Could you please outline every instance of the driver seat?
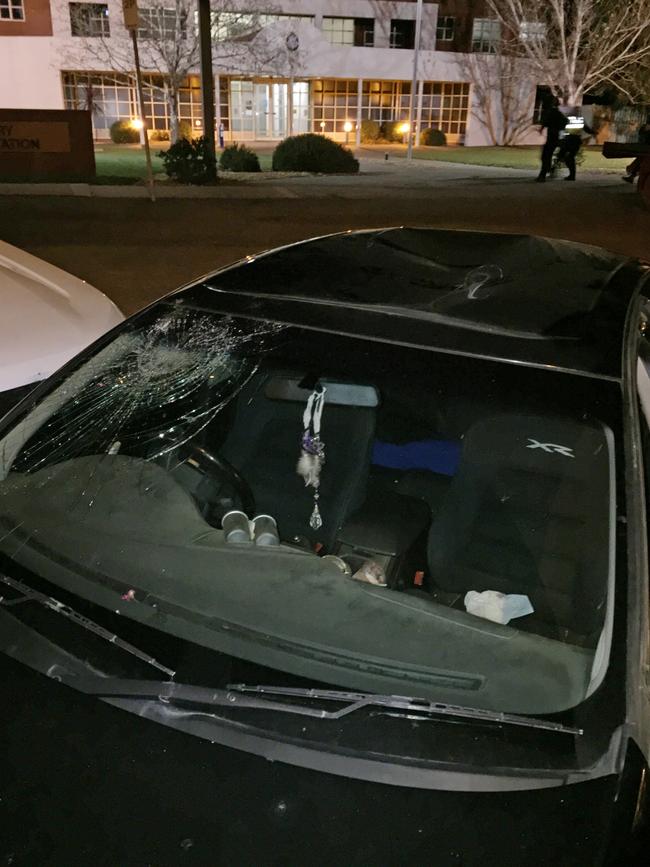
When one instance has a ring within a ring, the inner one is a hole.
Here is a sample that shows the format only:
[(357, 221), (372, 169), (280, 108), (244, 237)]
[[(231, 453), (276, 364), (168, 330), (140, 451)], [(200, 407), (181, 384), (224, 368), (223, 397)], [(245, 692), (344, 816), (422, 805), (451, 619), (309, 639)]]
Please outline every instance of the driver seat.
[(313, 488), (307, 488), (295, 469), (299, 458), (303, 411), (311, 389), (296, 387), (296, 375), (283, 381), (295, 383), (291, 388), (277, 388), (283, 377), (273, 373), (257, 373), (239, 394), (234, 420), (220, 453), (239, 470), (252, 489), (258, 514), (268, 514), (275, 517), (283, 542), (306, 536), (312, 546), (320, 543), (326, 550), (331, 550), (339, 530), (350, 514), (360, 507), (365, 499), (376, 424), (377, 391), (370, 386), (350, 386), (350, 393), (361, 394), (362, 398), (354, 405), (325, 400), (321, 430), (321, 436), (325, 446), (325, 462), (321, 471), (319, 506), (323, 526), (315, 531), (308, 524), (314, 505)]

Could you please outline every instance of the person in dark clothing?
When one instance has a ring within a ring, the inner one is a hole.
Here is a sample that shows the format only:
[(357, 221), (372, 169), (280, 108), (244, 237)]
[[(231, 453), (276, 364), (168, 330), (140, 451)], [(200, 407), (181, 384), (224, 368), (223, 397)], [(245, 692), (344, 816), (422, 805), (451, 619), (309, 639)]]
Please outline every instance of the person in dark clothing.
[(547, 102), (542, 111), (540, 129), (540, 133), (546, 128), (546, 140), (542, 148), (541, 157), (541, 167), (540, 172), (536, 179), (539, 182), (545, 182), (547, 174), (551, 171), (553, 156), (559, 142), (560, 134), (566, 126), (568, 121), (559, 109), (559, 102), (556, 96)]
[(576, 157), (582, 145), (582, 138), (583, 134), (590, 136), (594, 134), (593, 130), (585, 123), (584, 123), (581, 129), (574, 130), (568, 133), (561, 138), (557, 158), (558, 162), (563, 162), (569, 171), (569, 174), (564, 179), (570, 181), (575, 181), (576, 177)]

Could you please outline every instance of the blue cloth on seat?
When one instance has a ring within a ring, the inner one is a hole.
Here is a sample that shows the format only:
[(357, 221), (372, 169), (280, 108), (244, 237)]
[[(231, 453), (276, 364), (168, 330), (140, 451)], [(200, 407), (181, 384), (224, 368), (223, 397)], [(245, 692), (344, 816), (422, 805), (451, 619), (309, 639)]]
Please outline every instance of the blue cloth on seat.
[(392, 469), (409, 470), (426, 470), (445, 475), (452, 476), (457, 472), (461, 450), (461, 442), (457, 440), (435, 440), (431, 439), (400, 444), (396, 444), (375, 440), (372, 452), (372, 464)]

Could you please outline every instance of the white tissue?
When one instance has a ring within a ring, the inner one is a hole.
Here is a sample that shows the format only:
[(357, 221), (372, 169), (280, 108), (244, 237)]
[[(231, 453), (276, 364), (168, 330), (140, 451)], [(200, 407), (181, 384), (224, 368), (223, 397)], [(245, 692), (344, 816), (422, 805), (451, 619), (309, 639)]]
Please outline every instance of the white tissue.
[(466, 593), (464, 601), (466, 612), (497, 623), (505, 625), (512, 619), (533, 613), (533, 607), (527, 595), (505, 594), (490, 590), (480, 592), (472, 590)]

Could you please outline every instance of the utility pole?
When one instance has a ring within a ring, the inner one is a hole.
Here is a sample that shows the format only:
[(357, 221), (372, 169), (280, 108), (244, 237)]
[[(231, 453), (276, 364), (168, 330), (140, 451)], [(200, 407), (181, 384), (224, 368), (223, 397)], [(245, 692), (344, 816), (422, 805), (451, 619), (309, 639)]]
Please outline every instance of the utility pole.
[(420, 46), (421, 34), (422, 14), (423, 0), (417, 0), (416, 19), (415, 35), (413, 59), (413, 71), (409, 104), (409, 125), (407, 155), (407, 160), (412, 160), (413, 142), (413, 137), (415, 132), (416, 102), (417, 100), (416, 93), (418, 81), (418, 63)]
[(144, 112), (144, 102), (141, 71), (137, 38), (137, 31), (139, 24), (139, 16), (137, 4), (137, 0), (123, 0), (123, 11), (125, 28), (130, 32), (133, 48), (139, 113), (143, 132), (147, 174), (147, 184), (151, 201), (155, 202), (153, 175), (149, 140)]
[(216, 181), (215, 111), (214, 82), (212, 59), (212, 46), (210, 0), (198, 0), (198, 13), (200, 52), (203, 122), (204, 128), (204, 136), (209, 159), (211, 163), (207, 168), (207, 173), (210, 180)]

